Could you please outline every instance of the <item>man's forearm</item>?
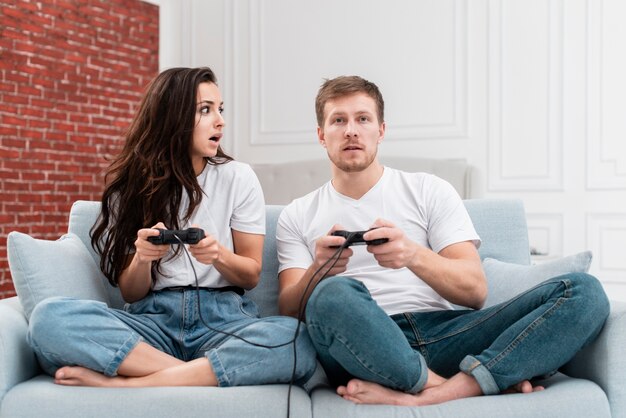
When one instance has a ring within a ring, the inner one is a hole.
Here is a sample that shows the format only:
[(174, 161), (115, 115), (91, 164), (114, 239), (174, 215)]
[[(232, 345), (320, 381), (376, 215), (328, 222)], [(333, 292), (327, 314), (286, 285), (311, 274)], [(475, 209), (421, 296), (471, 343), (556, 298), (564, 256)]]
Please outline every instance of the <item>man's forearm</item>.
[(316, 285), (321, 279), (320, 272), (313, 277), (316, 272), (311, 265), (299, 278), (295, 277), (298, 271), (286, 271), (281, 273), (281, 288), (279, 296), (279, 310), (282, 315), (286, 315), (294, 317), (304, 316), (303, 310), (311, 294), (314, 290)]

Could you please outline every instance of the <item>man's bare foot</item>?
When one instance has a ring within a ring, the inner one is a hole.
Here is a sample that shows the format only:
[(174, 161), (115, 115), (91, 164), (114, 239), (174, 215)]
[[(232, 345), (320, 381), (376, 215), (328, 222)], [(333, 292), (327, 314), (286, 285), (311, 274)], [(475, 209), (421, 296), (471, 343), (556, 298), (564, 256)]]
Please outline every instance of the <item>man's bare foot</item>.
[[(382, 404), (404, 406), (420, 406), (437, 404), (451, 400), (481, 395), (482, 391), (474, 378), (460, 373), (438, 385), (429, 387), (414, 395), (403, 392), (393, 390), (378, 384), (357, 379), (353, 379), (345, 386), (337, 387), (337, 393), (345, 399), (358, 404)], [(544, 390), (543, 386), (533, 386), (529, 381), (525, 380), (510, 388), (502, 393), (529, 393)]]
[(55, 383), (62, 385), (73, 386), (113, 387), (121, 387), (125, 378), (121, 377), (109, 377), (90, 369), (78, 366), (66, 366), (57, 370), (55, 374)]

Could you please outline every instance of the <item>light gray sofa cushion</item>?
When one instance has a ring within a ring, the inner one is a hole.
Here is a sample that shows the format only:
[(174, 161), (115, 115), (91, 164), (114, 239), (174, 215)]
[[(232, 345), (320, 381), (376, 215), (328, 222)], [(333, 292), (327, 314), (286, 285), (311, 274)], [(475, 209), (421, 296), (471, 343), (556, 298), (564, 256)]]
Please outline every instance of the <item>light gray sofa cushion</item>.
[[(287, 417), (287, 385), (265, 385), (222, 388), (212, 387), (168, 387), (120, 388), (68, 387), (54, 384), (51, 377), (40, 375), (33, 379), (20, 383), (10, 391), (2, 401), (1, 417), (22, 418), (42, 417), (53, 418), (82, 417), (168, 418), (177, 417), (208, 417), (232, 418), (255, 417)], [(291, 418), (312, 418), (311, 402), (307, 393), (301, 387), (292, 387), (290, 413)]]
[[(258, 177), (264, 193), (266, 204), (283, 205), (290, 203), (293, 199), (303, 196), (331, 179), (330, 161), (326, 158), (299, 161), (293, 161), (278, 163), (261, 163), (249, 162)], [(462, 198), (470, 198), (478, 195), (475, 191), (477, 182), (476, 169), (463, 160), (441, 159), (406, 157), (399, 157), (381, 156), (380, 160), (383, 165), (409, 172), (427, 172), (438, 176), (449, 182), (457, 191)]]
[(592, 259), (592, 251), (585, 251), (580, 253), (535, 265), (523, 265), (508, 263), (490, 258), (483, 260), (483, 266), (488, 282), (488, 296), (485, 303), (486, 307), (508, 300), (548, 279), (572, 272), (588, 273)]
[(104, 286), (105, 278), (85, 247), (79, 238), (73, 234), (67, 234), (55, 241), (36, 239), (26, 234), (18, 232), (11, 232), (8, 237), (8, 255), (14, 284), (25, 314), (28, 319), (32, 311), (37, 303), (48, 297), (55, 296), (67, 296), (82, 299), (90, 299), (109, 302)]
[(311, 395), (313, 403), (313, 417), (368, 418), (392, 417), (397, 418), (431, 418), (435, 417), (484, 418), (520, 418), (537, 417), (588, 418), (611, 417), (605, 392), (596, 384), (588, 380), (570, 378), (559, 374), (542, 383), (548, 390), (527, 394), (516, 394), (473, 397), (435, 405), (415, 407), (375, 405), (359, 405), (342, 399), (329, 388), (316, 389)]
[(518, 199), (472, 199), (463, 201), (475, 228), (482, 241), (479, 251), (481, 259), (492, 258), (511, 263), (520, 264), (530, 264), (530, 253), (525, 212), (522, 201)]
[[(521, 200), (499, 200), (476, 199), (463, 201), (477, 231), (483, 241), (479, 250), (481, 258), (495, 258), (507, 262), (519, 264), (529, 264), (530, 257), (524, 209)], [(263, 257), (263, 268), (259, 285), (247, 293), (258, 305), (262, 316), (278, 315), (277, 299), (278, 291), (276, 244), (274, 239), (277, 220), (283, 208), (279, 205), (267, 205), (266, 210), (266, 236)], [(69, 223), (69, 232), (76, 235), (84, 244), (87, 254), (91, 255), (95, 263), (99, 259), (91, 245), (89, 232), (99, 213), (101, 203), (90, 201), (76, 201), (72, 207)], [(118, 289), (104, 283), (104, 291), (108, 302), (112, 307), (121, 308), (124, 303)]]

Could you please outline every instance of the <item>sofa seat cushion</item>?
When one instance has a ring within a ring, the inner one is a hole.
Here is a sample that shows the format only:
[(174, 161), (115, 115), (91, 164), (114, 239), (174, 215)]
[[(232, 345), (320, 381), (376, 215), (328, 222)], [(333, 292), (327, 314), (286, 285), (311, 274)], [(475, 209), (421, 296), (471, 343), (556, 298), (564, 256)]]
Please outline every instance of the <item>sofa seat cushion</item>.
[(546, 381), (538, 382), (546, 387), (546, 390), (529, 394), (513, 394), (473, 397), (430, 406), (414, 407), (375, 405), (358, 405), (339, 397), (331, 388), (319, 388), (312, 393), (313, 417), (372, 418), (388, 417), (405, 418), (459, 417), (468, 418), (516, 418), (539, 417), (562, 418), (611, 418), (608, 400), (604, 392), (598, 385), (588, 380), (571, 378), (559, 373)]
[[(169, 418), (174, 417), (231, 417), (235, 418), (248, 417), (287, 417), (287, 385), (270, 385), (221, 388), (209, 387), (110, 388), (74, 387), (56, 385), (50, 377), (41, 375), (13, 387), (3, 400), (0, 415), (4, 417), (34, 417), (63, 418), (79, 416), (86, 417), (106, 416), (113, 417)], [(293, 386), (291, 392), (291, 418), (311, 418), (311, 402), (306, 392), (299, 387)]]

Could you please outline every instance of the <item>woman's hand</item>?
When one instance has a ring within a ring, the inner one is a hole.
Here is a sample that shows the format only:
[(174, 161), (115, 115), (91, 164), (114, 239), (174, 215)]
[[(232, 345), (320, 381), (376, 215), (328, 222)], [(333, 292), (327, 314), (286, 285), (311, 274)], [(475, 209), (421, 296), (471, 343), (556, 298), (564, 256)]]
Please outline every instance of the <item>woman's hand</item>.
[[(220, 246), (218, 241), (211, 235), (207, 235), (201, 240), (197, 244), (189, 245), (189, 251), (194, 258), (199, 262), (204, 264), (211, 265), (219, 261), (220, 257)], [(195, 224), (191, 226), (197, 227)]]
[(170, 245), (156, 245), (148, 241), (148, 237), (153, 236), (158, 236), (160, 232), (154, 228), (165, 229), (165, 226), (161, 221), (151, 228), (140, 229), (137, 233), (137, 238), (134, 243), (136, 251), (135, 256), (137, 262), (144, 263), (149, 263), (160, 259), (169, 253)]

